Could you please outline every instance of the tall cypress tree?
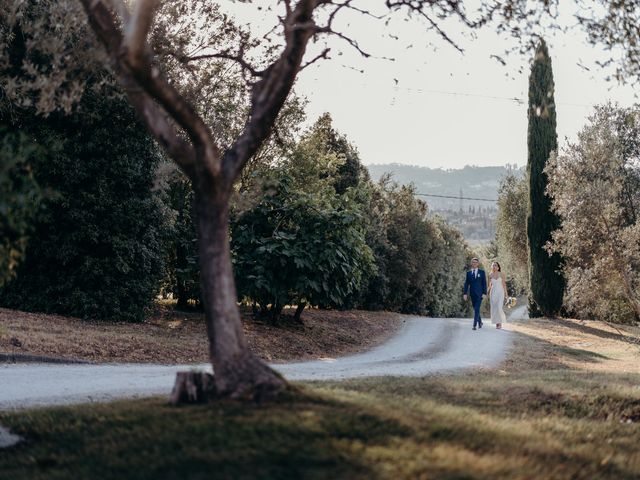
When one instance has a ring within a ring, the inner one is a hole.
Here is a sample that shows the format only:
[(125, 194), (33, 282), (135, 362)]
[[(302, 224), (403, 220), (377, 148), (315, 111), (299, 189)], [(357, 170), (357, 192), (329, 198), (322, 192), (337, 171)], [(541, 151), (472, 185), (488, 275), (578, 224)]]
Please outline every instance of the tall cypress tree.
[(554, 316), (559, 313), (562, 305), (565, 282), (560, 269), (562, 260), (558, 254), (549, 255), (544, 247), (551, 238), (551, 233), (559, 227), (561, 221), (551, 208), (551, 200), (545, 193), (548, 181), (544, 169), (552, 151), (557, 150), (556, 115), (554, 96), (554, 85), (552, 67), (546, 43), (542, 39), (536, 50), (529, 81), (528, 144), (529, 199), (527, 225), (527, 230), (529, 253), (530, 291), (529, 307), (531, 316)]

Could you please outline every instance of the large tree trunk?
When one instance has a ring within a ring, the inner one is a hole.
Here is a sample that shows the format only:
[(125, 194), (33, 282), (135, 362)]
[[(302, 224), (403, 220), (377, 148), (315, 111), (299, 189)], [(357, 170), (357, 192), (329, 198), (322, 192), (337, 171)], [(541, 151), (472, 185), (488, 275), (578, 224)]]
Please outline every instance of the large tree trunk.
[(258, 400), (270, 398), (286, 387), (285, 379), (249, 351), (242, 327), (232, 267), (228, 231), (228, 193), (216, 191), (212, 188), (194, 185), (195, 191), (195, 209), (198, 231), (203, 307), (205, 311), (210, 348), (210, 356), (214, 370), (214, 376), (217, 396)]

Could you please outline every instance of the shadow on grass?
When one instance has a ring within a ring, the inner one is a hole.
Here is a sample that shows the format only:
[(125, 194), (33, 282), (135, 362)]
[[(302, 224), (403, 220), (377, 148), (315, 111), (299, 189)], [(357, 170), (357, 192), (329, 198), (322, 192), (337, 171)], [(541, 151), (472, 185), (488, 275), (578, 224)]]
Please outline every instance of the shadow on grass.
[(607, 361), (611, 358), (596, 351), (571, 347), (557, 344), (534, 335), (521, 332), (513, 331), (509, 333), (514, 336), (515, 352), (505, 362), (502, 368), (508, 371), (525, 369), (530, 370), (579, 370), (575, 367), (570, 367), (569, 363), (581, 362), (587, 364), (594, 364)]
[(336, 382), (307, 382), (275, 403), (255, 406), (226, 402), (176, 408), (168, 407), (162, 399), (154, 399), (0, 414), (0, 422), (28, 440), (22, 446), (0, 452), (0, 478), (21, 479), (249, 479), (398, 479), (427, 478), (450, 479), (636, 479), (640, 464), (636, 446), (640, 443), (640, 398), (637, 391), (640, 375), (608, 374), (568, 369), (562, 362), (566, 358), (602, 359), (580, 350), (563, 348), (528, 335), (515, 333), (517, 356), (536, 355), (529, 370), (495, 370), (416, 378), (383, 377)]
[(275, 404), (252, 406), (223, 402), (202, 406), (169, 407), (160, 399), (120, 402), (110, 404), (29, 411), (25, 414), (0, 414), (0, 420), (27, 440), (19, 446), (9, 450), (0, 450), (0, 477), (14, 480), (40, 478), (52, 479), (83, 478), (120, 479), (299, 478), (375, 478), (375, 472), (356, 455), (343, 452), (345, 444), (385, 445), (396, 439), (410, 436), (413, 430), (392, 418), (385, 418), (350, 403), (299, 392)]
[(586, 323), (572, 321), (560, 318), (552, 320), (552, 322), (572, 330), (575, 330), (581, 333), (596, 336), (604, 339), (613, 340), (640, 346), (640, 338), (626, 332), (609, 332), (597, 328), (591, 327)]
[(596, 363), (603, 360), (607, 360), (611, 358), (599, 353), (587, 350), (582, 349), (578, 349), (565, 346), (555, 346), (560, 354), (566, 356), (575, 360), (579, 360), (585, 362)]
[[(424, 449), (444, 450), (452, 460), (460, 452), (466, 458), (453, 461), (445, 458), (433, 458), (435, 478), (599, 478), (635, 479), (640, 463), (636, 457), (636, 442), (640, 441), (640, 398), (629, 393), (640, 377), (628, 375), (615, 379), (613, 388), (603, 387), (604, 376), (564, 371), (548, 372), (543, 371), (506, 377), (484, 372), (466, 375), (414, 378), (371, 378), (339, 383), (316, 383), (315, 387), (341, 392), (358, 392), (379, 405), (385, 405), (389, 414), (395, 409), (398, 415), (412, 422), (416, 430), (411, 439)], [(602, 460), (614, 451), (632, 461), (611, 462)]]
[[(28, 440), (24, 445), (0, 452), (2, 478), (21, 479), (250, 479), (375, 479), (436, 478), (440, 479), (563, 478), (633, 479), (640, 460), (632, 456), (640, 437), (636, 424), (621, 432), (622, 424), (595, 416), (596, 403), (601, 412), (617, 409), (611, 393), (586, 394), (600, 379), (581, 377), (582, 384), (566, 382), (572, 372), (554, 372), (550, 379), (533, 375), (506, 379), (486, 372), (467, 375), (423, 378), (375, 378), (345, 382), (307, 384), (272, 405), (252, 406), (223, 402), (208, 405), (170, 408), (161, 399), (154, 399), (32, 411), (0, 415), (0, 422)], [(601, 462), (611, 449), (618, 451), (616, 461)], [(556, 391), (560, 385), (573, 389), (564, 393)], [(613, 438), (612, 445), (602, 445), (603, 438)], [(630, 408), (629, 398), (619, 397), (626, 402), (623, 408)], [(593, 436), (585, 436), (586, 427)]]

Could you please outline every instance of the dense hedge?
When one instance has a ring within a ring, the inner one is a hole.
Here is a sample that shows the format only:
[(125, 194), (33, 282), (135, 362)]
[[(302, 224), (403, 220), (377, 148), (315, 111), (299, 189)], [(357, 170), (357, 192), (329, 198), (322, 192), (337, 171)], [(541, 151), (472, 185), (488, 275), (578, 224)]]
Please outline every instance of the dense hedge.
[(155, 168), (159, 160), (158, 150), (125, 101), (117, 97), (107, 98), (87, 94), (76, 113), (65, 117), (51, 116), (46, 119), (24, 117), (19, 119), (20, 126), (50, 152), (34, 165), (35, 176), (39, 184), (54, 191), (54, 195), (43, 201), (42, 210), (34, 225), (25, 260), (18, 270), (17, 278), (0, 291), (0, 303), (5, 306), (27, 310), (59, 313), (88, 318), (123, 321), (140, 321), (158, 289), (163, 269), (163, 237), (169, 229), (163, 205), (152, 190)]
[(33, 219), (36, 213), (41, 198), (42, 192), (33, 175), (32, 164), (35, 158), (43, 153), (33, 141), (17, 129), (6, 125), (0, 125), (0, 287), (14, 276), (16, 268), (23, 259), (32, 227)]

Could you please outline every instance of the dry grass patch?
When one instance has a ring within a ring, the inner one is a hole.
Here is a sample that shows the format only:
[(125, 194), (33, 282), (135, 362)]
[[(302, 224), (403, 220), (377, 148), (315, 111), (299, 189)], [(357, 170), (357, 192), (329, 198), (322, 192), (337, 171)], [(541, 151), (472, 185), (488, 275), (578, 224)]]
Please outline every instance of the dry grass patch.
[(516, 347), (519, 351), (512, 355), (505, 368), (508, 370), (551, 369), (565, 368), (598, 372), (625, 373), (640, 373), (640, 328), (636, 326), (614, 325), (599, 321), (583, 321), (571, 319), (533, 319), (511, 322), (507, 328), (517, 333), (519, 337)]
[[(208, 346), (203, 314), (198, 312), (183, 312), (174, 310), (170, 305), (159, 304), (145, 322), (139, 324), (98, 322), (54, 315), (35, 314), (0, 308), (0, 352), (11, 353), (14, 349), (9, 343), (9, 339), (14, 337), (21, 341), (22, 347), (15, 350), (16, 353), (71, 358), (98, 362), (183, 363), (208, 363)], [(253, 319), (246, 311), (243, 318), (243, 325), (250, 347), (267, 361), (282, 361), (294, 359), (314, 359), (326, 356), (338, 356), (369, 348), (384, 341), (402, 325), (402, 316), (384, 312), (308, 310), (303, 317), (303, 324), (295, 323), (286, 315), (277, 327)]]

